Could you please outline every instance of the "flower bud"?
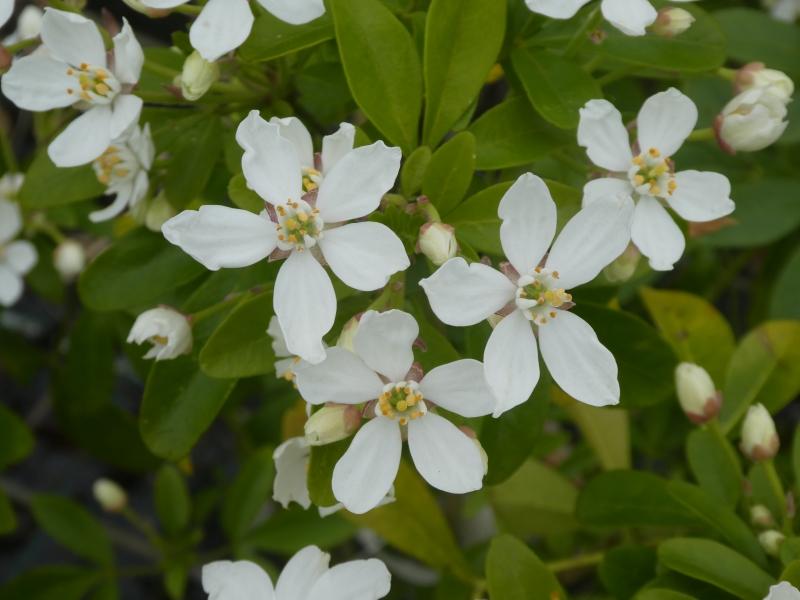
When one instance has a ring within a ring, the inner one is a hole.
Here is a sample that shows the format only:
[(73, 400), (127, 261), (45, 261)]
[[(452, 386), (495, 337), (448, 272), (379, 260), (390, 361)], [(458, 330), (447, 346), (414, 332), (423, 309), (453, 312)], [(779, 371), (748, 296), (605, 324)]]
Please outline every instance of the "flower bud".
[(360, 315), (356, 315), (347, 321), (343, 327), (336, 343), (337, 346), (345, 349), (355, 353), (354, 342), (355, 335), (358, 329)]
[(177, 214), (175, 209), (166, 198), (164, 194), (160, 194), (148, 203), (144, 215), (144, 225), (151, 231), (160, 233), (162, 225)]
[(749, 408), (743, 423), (741, 433), (741, 449), (745, 456), (754, 461), (760, 461), (773, 458), (777, 454), (780, 444), (774, 422), (770, 414), (762, 404), (756, 404)]
[(659, 10), (656, 20), (652, 26), (652, 30), (656, 35), (664, 37), (673, 37), (682, 33), (689, 29), (695, 20), (694, 16), (686, 10), (678, 7), (667, 7)]
[(775, 86), (760, 88), (752, 88), (736, 96), (725, 106), (715, 122), (715, 130), (719, 144), (727, 152), (734, 153), (738, 151), (750, 152), (760, 150), (772, 144), (781, 136), (788, 125), (786, 118), (788, 111), (782, 96), (774, 91)]
[(152, 18), (159, 18), (167, 16), (170, 12), (170, 10), (162, 9), (157, 9), (146, 6), (141, 0), (122, 0), (127, 6), (136, 11), (146, 15)]
[(53, 262), (56, 269), (64, 281), (71, 281), (81, 273), (86, 263), (86, 257), (83, 245), (74, 240), (66, 239), (59, 244), (54, 251), (53, 256)]
[(190, 323), (184, 315), (168, 307), (158, 307), (142, 313), (136, 320), (127, 339), (128, 343), (141, 344), (148, 341), (154, 345), (145, 355), (144, 359), (166, 360), (176, 358), (191, 351), (193, 340)]
[(219, 66), (216, 62), (207, 61), (195, 50), (184, 62), (183, 69), (180, 77), (180, 84), (183, 96), (186, 100), (195, 101), (202, 97), (219, 78), (220, 71)]
[(16, 37), (21, 40), (26, 40), (35, 38), (39, 36), (41, 32), (42, 22), (44, 13), (38, 6), (29, 5), (22, 10), (17, 20)]
[(434, 265), (439, 266), (456, 255), (458, 248), (453, 226), (436, 222), (427, 223), (420, 228), (419, 241), (419, 249)]
[(102, 478), (95, 481), (93, 485), (93, 494), (96, 500), (105, 511), (114, 513), (122, 511), (126, 507), (128, 499), (124, 490), (116, 482)]
[(682, 409), (688, 418), (695, 424), (702, 424), (717, 416), (721, 407), (721, 395), (716, 389), (710, 375), (700, 366), (692, 363), (682, 362), (677, 367), (675, 371), (675, 382), (678, 399)]
[(641, 258), (641, 254), (634, 244), (629, 244), (625, 251), (614, 261), (604, 268), (604, 273), (609, 282), (614, 283), (623, 283), (629, 280), (634, 274)]
[(785, 102), (790, 101), (794, 91), (794, 83), (784, 72), (774, 69), (766, 68), (764, 63), (754, 62), (746, 65), (737, 71), (734, 82), (738, 94), (739, 93), (755, 88), (763, 88), (770, 87), (772, 94), (780, 98)]
[(750, 512), (751, 523), (755, 526), (765, 528), (774, 526), (775, 522), (772, 514), (766, 506), (759, 504), (751, 507)]
[(317, 411), (307, 420), (304, 428), (306, 441), (313, 446), (319, 446), (337, 442), (350, 436), (358, 429), (361, 423), (361, 413), (354, 405), (328, 405)]
[(785, 535), (776, 530), (769, 530), (763, 532), (758, 535), (758, 539), (762, 547), (767, 554), (774, 556), (779, 556), (781, 545), (785, 539)]

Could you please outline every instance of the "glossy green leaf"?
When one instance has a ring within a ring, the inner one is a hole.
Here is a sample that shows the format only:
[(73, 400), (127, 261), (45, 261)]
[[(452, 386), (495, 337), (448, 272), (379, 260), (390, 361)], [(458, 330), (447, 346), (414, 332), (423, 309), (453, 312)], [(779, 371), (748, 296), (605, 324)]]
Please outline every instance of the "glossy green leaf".
[(410, 197), (422, 189), (423, 179), (430, 163), (432, 156), (432, 150), (427, 146), (419, 146), (404, 162), (400, 173), (401, 189), (405, 197)]
[(240, 173), (231, 178), (228, 185), (228, 195), (233, 203), (239, 208), (253, 212), (258, 213), (264, 210), (265, 203), (256, 192), (248, 188), (244, 175)]
[(61, 168), (54, 166), (45, 148), (36, 157), (26, 173), (24, 182), (18, 193), (19, 202), (23, 207), (33, 209), (45, 208), (69, 204), (99, 197), (106, 191), (104, 186), (99, 182), (91, 165), (71, 168)]
[(273, 448), (269, 446), (256, 451), (243, 465), (226, 494), (223, 502), (221, 518), (223, 528), (230, 538), (238, 540), (244, 537), (269, 499), (271, 494), (274, 475)]
[(162, 527), (169, 536), (175, 536), (185, 530), (191, 520), (191, 500), (188, 488), (183, 476), (175, 466), (170, 464), (164, 464), (156, 473), (154, 485), (154, 500), (157, 514)]
[(770, 305), (769, 314), (772, 319), (793, 319), (800, 320), (800, 303), (796, 302), (800, 294), (800, 246), (798, 246), (785, 263), (773, 286)]
[(451, 139), (437, 150), (432, 157), (423, 179), (422, 190), (445, 219), (459, 204), (469, 188), (475, 169), (475, 138), (470, 132), (462, 132)]
[(553, 600), (565, 598), (564, 592), (555, 576), (529, 547), (517, 539), (509, 535), (502, 535), (492, 539), (486, 559), (486, 572), (488, 588), (492, 600)]
[(243, 541), (247, 544), (252, 544), (260, 550), (277, 553), (284, 556), (290, 556), (308, 545), (315, 545), (325, 550), (339, 545), (347, 541), (356, 532), (356, 527), (338, 513), (321, 518), (315, 506), (305, 510), (298, 507), (293, 507), (288, 510), (282, 510), (276, 513), (267, 521), (251, 530)]
[(598, 573), (604, 586), (616, 598), (627, 600), (633, 597), (642, 586), (655, 576), (656, 568), (656, 554), (655, 549), (636, 545), (623, 545), (611, 549), (604, 554), (603, 560), (599, 566)]
[(281, 20), (264, 10), (255, 20), (251, 33), (246, 41), (238, 50), (238, 55), (247, 62), (257, 62), (270, 60), (317, 45), (333, 38), (334, 33), (331, 21), (327, 15), (302, 25), (292, 25)]
[(329, 507), (339, 503), (333, 493), (331, 485), (333, 469), (338, 461), (350, 445), (352, 439), (346, 439), (338, 442), (321, 446), (315, 446), (311, 447), (307, 477), (310, 500), (317, 506)]
[(563, 406), (573, 421), (579, 428), (585, 440), (595, 453), (600, 463), (605, 470), (626, 469), (631, 468), (630, 429), (629, 424), (628, 411), (623, 409), (606, 407), (600, 408), (590, 406), (580, 402), (569, 400)]
[(686, 455), (692, 473), (699, 484), (711, 497), (731, 508), (736, 506), (741, 496), (743, 476), (739, 456), (730, 441), (708, 429), (698, 429), (690, 432), (686, 442)]
[(20, 461), (30, 454), (35, 444), (35, 440), (25, 421), (4, 405), (0, 404), (0, 471)]
[(82, 600), (90, 589), (95, 585), (99, 577), (95, 571), (81, 567), (62, 565), (33, 568), (3, 584), (0, 588), (0, 600)]

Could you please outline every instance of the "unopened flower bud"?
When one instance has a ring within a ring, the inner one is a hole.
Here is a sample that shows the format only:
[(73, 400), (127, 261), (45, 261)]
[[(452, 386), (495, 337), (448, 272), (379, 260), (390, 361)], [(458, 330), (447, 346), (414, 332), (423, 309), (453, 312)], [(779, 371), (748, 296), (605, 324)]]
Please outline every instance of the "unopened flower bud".
[(66, 239), (59, 244), (54, 251), (53, 256), (53, 262), (56, 269), (61, 277), (63, 281), (71, 281), (80, 274), (85, 266), (86, 260), (85, 250), (79, 242), (70, 239)]
[(700, 366), (692, 363), (682, 362), (677, 367), (675, 371), (675, 382), (678, 399), (682, 409), (688, 418), (695, 424), (702, 424), (717, 416), (721, 407), (721, 395), (716, 389), (710, 376), (706, 370)]
[(767, 409), (761, 404), (756, 404), (749, 408), (743, 423), (741, 433), (741, 449), (745, 456), (754, 461), (760, 461), (770, 459), (777, 454), (780, 444), (773, 419)]
[(355, 335), (358, 329), (359, 321), (359, 315), (356, 315), (347, 321), (343, 327), (336, 343), (337, 346), (345, 349), (355, 353), (354, 344)]
[(164, 17), (170, 14), (170, 10), (152, 8), (147, 6), (140, 0), (123, 0), (124, 3), (132, 9), (153, 18), (159, 18)]
[(762, 547), (767, 554), (774, 556), (779, 556), (781, 545), (785, 539), (785, 535), (776, 530), (769, 530), (763, 532), (758, 535), (758, 539)]
[(634, 244), (630, 244), (622, 254), (610, 264), (604, 268), (604, 273), (609, 282), (614, 283), (623, 283), (629, 280), (634, 274), (641, 258), (641, 254)]
[(772, 514), (766, 506), (759, 504), (751, 507), (750, 514), (751, 523), (755, 526), (765, 528), (774, 526), (775, 522)]
[(458, 248), (453, 226), (441, 223), (434, 222), (432, 223), (427, 223), (420, 228), (419, 241), (419, 249), (434, 265), (439, 266), (456, 255)]
[(124, 490), (116, 482), (102, 478), (95, 481), (93, 485), (93, 494), (96, 500), (106, 512), (120, 512), (126, 507), (128, 499)]
[(20, 40), (26, 40), (35, 38), (40, 36), (44, 12), (38, 6), (28, 5), (21, 11), (17, 21), (16, 37)]
[(315, 412), (307, 421), (304, 428), (306, 441), (309, 445), (316, 446), (324, 445), (336, 442), (346, 438), (353, 434), (359, 427), (361, 423), (361, 413), (354, 405), (332, 405), (326, 406)]
[(678, 7), (666, 7), (659, 10), (656, 20), (652, 25), (652, 29), (655, 34), (664, 37), (673, 37), (682, 33), (689, 29), (695, 20), (694, 16), (686, 10)]
[(184, 315), (168, 307), (159, 307), (143, 312), (136, 320), (127, 339), (128, 343), (142, 344), (149, 341), (154, 346), (145, 354), (144, 359), (154, 359), (158, 361), (172, 359), (190, 352), (193, 344), (191, 325)]
[(195, 50), (184, 62), (183, 69), (180, 77), (180, 84), (183, 96), (186, 100), (195, 101), (202, 97), (219, 78), (220, 71), (219, 66), (216, 62), (206, 60)]
[(786, 118), (788, 111), (782, 96), (774, 91), (775, 86), (752, 88), (743, 92), (735, 97), (725, 106), (715, 122), (715, 130), (719, 144), (726, 151), (732, 153), (739, 151), (751, 152), (763, 149), (775, 142), (783, 133), (788, 125)]
[(178, 213), (162, 193), (157, 196), (148, 203), (144, 216), (144, 224), (150, 231), (157, 232), (161, 232), (162, 225)]
[(734, 82), (737, 92), (743, 92), (753, 88), (770, 88), (772, 94), (780, 98), (785, 102), (790, 101), (794, 91), (794, 84), (791, 78), (782, 71), (768, 68), (762, 62), (753, 62), (744, 66), (737, 71)]

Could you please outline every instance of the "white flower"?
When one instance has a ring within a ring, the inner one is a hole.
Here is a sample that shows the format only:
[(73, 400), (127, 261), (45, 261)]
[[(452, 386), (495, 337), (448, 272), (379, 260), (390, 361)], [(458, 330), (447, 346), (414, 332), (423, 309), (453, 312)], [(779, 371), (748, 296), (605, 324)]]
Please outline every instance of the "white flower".
[[(207, 61), (214, 61), (243, 44), (251, 32), (254, 18), (247, 0), (209, 0), (190, 29), (190, 43)], [(279, 19), (291, 24), (297, 25), (309, 22), (323, 15), (325, 11), (323, 0), (257, 0), (260, 5)], [(140, 0), (144, 6), (157, 9), (170, 9), (186, 3), (190, 0)]]
[[(656, 10), (648, 0), (601, 0), (601, 10), (604, 18), (616, 28), (627, 35), (636, 36), (645, 35), (647, 27), (654, 23), (658, 14)], [(591, 0), (525, 0), (528, 7), (531, 11), (556, 19), (569, 19), (580, 9)], [(671, 0), (675, 2), (690, 2), (696, 0)]]
[(768, 410), (761, 404), (750, 406), (743, 422), (741, 433), (741, 442), (740, 447), (744, 455), (754, 461), (759, 461), (771, 459), (777, 454), (780, 444), (776, 429), (775, 424)]
[(16, 303), (22, 295), (24, 286), (23, 278), (36, 264), (38, 257), (37, 251), (33, 244), (25, 240), (13, 241), (21, 231), (23, 225), (21, 212), (14, 199), (25, 178), (22, 174), (6, 174), (0, 180), (0, 306), (10, 306)]
[(627, 246), (633, 203), (627, 196), (599, 198), (582, 209), (567, 223), (547, 253), (556, 231), (556, 206), (544, 182), (529, 172), (518, 178), (501, 200), (498, 211), (501, 221), (500, 234), (503, 250), (511, 265), (505, 274), (481, 263), (468, 264), (463, 258), (452, 258), (428, 278), (420, 282), (437, 317), (449, 325), (470, 326), (499, 313), (503, 316), (492, 332), (484, 352), (484, 367), (487, 381), (498, 403), (493, 414), (497, 416), (529, 399), (539, 378), (538, 346), (550, 373), (557, 384), (576, 400), (595, 406), (618, 404), (620, 395), (615, 358), (598, 340), (590, 325), (568, 310), (572, 305), (572, 296), (566, 291), (593, 280), (604, 267), (621, 254)]
[(137, 125), (124, 132), (122, 136), (114, 140), (108, 148), (93, 163), (94, 170), (99, 181), (107, 187), (106, 195), (116, 195), (114, 201), (106, 208), (93, 212), (89, 216), (91, 221), (98, 222), (109, 220), (119, 215), (127, 208), (135, 208), (147, 194), (149, 186), (149, 171), (152, 167), (155, 151), (148, 123), (143, 129)]
[[(3, 41), (3, 45), (11, 45), (26, 40), (35, 38), (39, 36), (41, 32), (43, 12), (38, 6), (27, 5), (20, 13), (17, 19), (17, 25), (15, 31)], [(9, 6), (13, 7), (13, 0), (0, 1), (0, 21), (2, 21), (6, 13), (6, 7)]]
[(763, 149), (775, 142), (782, 135), (789, 123), (786, 119), (788, 112), (783, 94), (777, 86), (755, 87), (738, 94), (725, 106), (715, 122), (715, 129), (721, 145), (725, 150), (751, 152)]
[(204, 591), (209, 594), (209, 600), (377, 600), (389, 594), (391, 583), (391, 575), (383, 562), (377, 559), (356, 560), (329, 567), (330, 555), (313, 546), (307, 546), (295, 554), (285, 566), (274, 588), (269, 576), (257, 564), (247, 561), (219, 561), (204, 565), (202, 572), (202, 583)]
[(653, 32), (657, 35), (665, 37), (673, 37), (682, 33), (689, 29), (696, 19), (691, 13), (684, 9), (677, 7), (667, 7), (658, 11), (657, 19), (653, 24)]
[(136, 320), (127, 339), (128, 343), (140, 344), (147, 342), (153, 343), (152, 347), (143, 358), (148, 359), (153, 358), (157, 361), (173, 359), (190, 352), (193, 344), (191, 325), (184, 315), (168, 307), (159, 307), (143, 312)]
[(765, 4), (770, 8), (771, 15), (776, 19), (790, 23), (794, 23), (800, 15), (800, 0), (765, 0)]
[(14, 9), (14, 0), (0, 0), (0, 27), (6, 24), (11, 17), (13, 13)]
[(794, 83), (791, 78), (782, 71), (768, 68), (762, 62), (751, 62), (737, 70), (735, 78), (735, 86), (738, 92), (742, 92), (754, 88), (769, 88), (770, 92), (779, 97), (785, 102), (789, 102), (794, 92)]
[(439, 266), (456, 255), (458, 248), (453, 226), (437, 222), (424, 224), (421, 228), (418, 241), (419, 249), (434, 265)]
[(61, 278), (65, 281), (71, 281), (81, 273), (85, 266), (86, 260), (86, 254), (83, 246), (80, 242), (70, 239), (64, 239), (55, 249), (53, 253), (53, 263)]
[(182, 72), (179, 78), (179, 84), (181, 88), (183, 97), (191, 101), (195, 101), (202, 97), (219, 78), (220, 70), (218, 63), (205, 60), (196, 50), (184, 62)]
[(664, 202), (687, 221), (702, 222), (715, 220), (731, 213), (736, 208), (730, 197), (730, 184), (727, 178), (718, 173), (695, 171), (674, 172), (674, 165), (670, 158), (681, 146), (693, 129), (697, 120), (697, 109), (690, 99), (674, 88), (649, 97), (642, 107), (637, 118), (638, 149), (633, 151), (620, 112), (607, 100), (590, 100), (580, 111), (578, 143), (586, 148), (589, 157), (595, 165), (611, 172), (612, 176), (591, 181), (584, 187), (584, 207), (599, 197), (615, 193), (632, 194), (637, 201), (631, 232), (632, 241), (649, 261), (654, 270), (671, 270), (684, 251), (685, 243), (683, 234), (664, 207)]
[(303, 399), (315, 405), (331, 402), (343, 404), (361, 404), (375, 401), (375, 416), (358, 431), (348, 449), (335, 466), (332, 481), (333, 494), (350, 512), (362, 514), (377, 506), (391, 488), (399, 468), (403, 437), (407, 436), (411, 456), (418, 471), (432, 486), (450, 493), (464, 493), (481, 489), (484, 469), (480, 451), (469, 437), (449, 421), (432, 410), (433, 404), (465, 417), (489, 415), (495, 405), (484, 380), (481, 362), (469, 359), (461, 360), (433, 369), (418, 382), (411, 379), (419, 367), (412, 368), (413, 358), (412, 345), (420, 331), (412, 315), (392, 309), (383, 313), (368, 311), (362, 316), (354, 341), (355, 353), (340, 347), (329, 348), (327, 358), (318, 365), (310, 365), (297, 373), (297, 384)]
[(788, 582), (784, 581), (770, 587), (768, 595), (763, 600), (800, 600), (800, 591)]
[(274, 287), (273, 305), (290, 353), (312, 363), (319, 363), (326, 356), (322, 338), (332, 327), (336, 312), (336, 298), (331, 280), (320, 263), (324, 261), (345, 284), (354, 289), (369, 291), (384, 287), (392, 274), (407, 269), (409, 261), (402, 243), (395, 233), (383, 224), (368, 221), (345, 223), (363, 217), (377, 209), (384, 194), (392, 188), (399, 170), (401, 154), (399, 148), (390, 148), (381, 142), (353, 149), (353, 127), (345, 124), (337, 133), (325, 138), (320, 163), (316, 166), (310, 135), (298, 120), (293, 118), (267, 123), (253, 110), (238, 128), (237, 141), (246, 150), (241, 161), (248, 184), (268, 203), (268, 209), (259, 215), (225, 206), (202, 206), (199, 211), (187, 210), (165, 223), (162, 229), (165, 237), (211, 270), (250, 266), (280, 249), (279, 258), (288, 255), (278, 274)]
[(94, 498), (105, 511), (114, 513), (122, 511), (127, 506), (128, 500), (126, 492), (115, 482), (108, 479), (102, 478), (95, 481), (92, 489)]
[(684, 412), (691, 421), (697, 424), (704, 423), (718, 414), (721, 407), (721, 397), (707, 371), (702, 367), (694, 363), (682, 362), (676, 367), (675, 376), (676, 391), (680, 405)]

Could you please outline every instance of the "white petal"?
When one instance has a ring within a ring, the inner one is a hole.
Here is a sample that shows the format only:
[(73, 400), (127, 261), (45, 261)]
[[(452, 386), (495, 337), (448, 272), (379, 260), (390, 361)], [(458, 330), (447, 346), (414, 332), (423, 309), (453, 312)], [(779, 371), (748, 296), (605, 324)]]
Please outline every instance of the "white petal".
[(293, 145), (289, 140), (280, 135), (280, 128), (265, 121), (260, 117), (258, 111), (252, 110), (239, 126), (236, 135), (237, 142), (245, 150), (242, 160), (243, 171), (249, 188), (255, 191), (264, 199), (274, 205), (285, 204), (289, 199), (296, 200), (302, 196), (302, 177), (300, 163)]
[(249, 266), (265, 258), (274, 250), (277, 239), (277, 233), (273, 224), (264, 217), (244, 210), (214, 205), (206, 205), (197, 210), (186, 210), (162, 224), (162, 233), (169, 242), (176, 245), (210, 270), (217, 270), (221, 268), (235, 268)]
[(182, 5), (187, 3), (191, 0), (138, 0), (143, 4), (148, 7), (160, 9), (167, 9)]
[(660, 271), (672, 270), (673, 266), (682, 256), (685, 246), (685, 240), (683, 234), (665, 208), (655, 199), (649, 196), (645, 196), (640, 198), (636, 206), (631, 231), (631, 239), (640, 251), (649, 259), (649, 263), (652, 269)]
[(276, 585), (275, 594), (278, 600), (305, 600), (317, 580), (328, 570), (330, 555), (323, 552), (316, 546), (307, 546), (296, 553), (286, 564), (279, 577)]
[(89, 219), (94, 223), (103, 222), (112, 219), (120, 214), (127, 208), (133, 197), (134, 189), (134, 182), (125, 182), (124, 184), (116, 185), (113, 190), (116, 194), (114, 199), (111, 204), (102, 209), (93, 212), (89, 214)]
[(155, 149), (150, 130), (150, 123), (141, 128), (137, 127), (133, 129), (127, 143), (144, 168), (148, 170), (151, 168), (155, 153)]
[(311, 136), (304, 124), (296, 117), (290, 117), (284, 118), (272, 117), (268, 123), (279, 127), (281, 135), (293, 144), (299, 161), (302, 167), (314, 168), (314, 157), (313, 144)]
[(401, 458), (402, 442), (398, 422), (379, 416), (367, 422), (356, 434), (348, 449), (335, 466), (332, 479), (332, 488), (335, 496), (351, 513), (362, 514), (377, 506), (390, 490), (397, 474)]
[(11, 18), (14, 8), (14, 0), (0, 0), (0, 28)]
[(291, 353), (300, 357), (313, 364), (321, 362), (325, 357), (325, 349), (321, 338), (333, 327), (336, 311), (336, 297), (330, 278), (311, 253), (293, 251), (281, 268), (276, 279), (274, 293), (274, 309), (286, 338), (287, 347)]
[(273, 315), (269, 321), (267, 332), (272, 339), (272, 347), (276, 357), (291, 357), (291, 354), (286, 346), (285, 337), (280, 327), (277, 317)]
[(202, 583), (204, 591), (209, 595), (209, 600), (276, 600), (272, 583), (269, 577), (257, 564), (247, 561), (217, 561), (203, 566), (202, 573)]
[(419, 285), (424, 289), (433, 311), (440, 320), (449, 325), (464, 326), (473, 325), (498, 311), (514, 298), (517, 288), (506, 276), (494, 269), (481, 263), (468, 264), (463, 258), (457, 257), (447, 261), (431, 276), (420, 281)]
[(429, 412), (424, 416), (408, 423), (408, 446), (414, 463), (421, 476), (432, 486), (448, 493), (461, 494), (481, 489), (485, 471), (480, 451), (476, 443), (448, 420), (433, 412)]
[(645, 152), (652, 148), (658, 149), (665, 158), (675, 154), (695, 127), (698, 117), (698, 111), (692, 100), (673, 87), (648, 98), (640, 109), (637, 119), (638, 140), (641, 151)]
[(86, 164), (98, 158), (108, 147), (112, 140), (111, 132), (112, 110), (110, 106), (94, 106), (72, 121), (56, 138), (48, 147), (48, 155), (56, 166), (63, 167), (72, 167)]
[(326, 358), (318, 364), (307, 365), (296, 372), (296, 382), (302, 398), (311, 404), (318, 405), (333, 402), (343, 404), (357, 404), (376, 399), (382, 391), (384, 385), (378, 375), (355, 354), (342, 348), (334, 346), (328, 349)]
[(495, 408), (495, 401), (484, 376), (484, 368), (482, 363), (473, 359), (462, 359), (435, 368), (425, 375), (420, 384), (420, 390), (425, 398), (450, 411), (465, 417), (475, 417), (482, 416), (492, 413)]
[(328, 223), (347, 221), (365, 216), (377, 209), (382, 198), (393, 187), (400, 168), (401, 152), (399, 148), (386, 146), (382, 141), (370, 145), (357, 148), (346, 154), (325, 177), (320, 187), (317, 203), (322, 219)]
[(112, 116), (110, 124), (110, 135), (112, 139), (120, 137), (130, 128), (138, 123), (143, 105), (142, 98), (128, 94), (122, 94), (115, 99), (112, 105)]
[(539, 378), (539, 364), (536, 339), (533, 332), (531, 322), (517, 309), (502, 319), (492, 332), (484, 351), (484, 369), (486, 380), (496, 400), (494, 416), (498, 417), (506, 411), (527, 401), (533, 392)]
[(339, 129), (333, 134), (323, 137), (322, 152), (321, 156), (322, 160), (323, 173), (327, 174), (331, 172), (338, 162), (352, 150), (354, 146), (355, 132), (355, 127), (348, 123), (341, 123)]
[(400, 310), (391, 310), (380, 313), (370, 309), (361, 317), (353, 341), (355, 351), (371, 369), (385, 376), (392, 382), (398, 382), (404, 380), (414, 360), (412, 345), (419, 334), (419, 327), (413, 316)]
[(364, 291), (370, 291), (384, 287), (392, 274), (407, 269), (410, 263), (402, 242), (394, 232), (383, 224), (372, 222), (357, 222), (324, 231), (324, 235), (318, 242), (326, 261), (337, 276), (350, 287)]
[(560, 19), (568, 19), (575, 15), (580, 8), (589, 2), (589, 0), (525, 0), (526, 4), (531, 11), (553, 18)]
[(634, 192), (633, 188), (627, 179), (612, 178), (608, 177), (591, 180), (584, 185), (583, 192), (582, 206), (585, 207), (598, 198), (614, 198), (621, 194), (629, 196)]
[(75, 103), (76, 99), (75, 94), (69, 94), (66, 90), (75, 88), (76, 82), (74, 78), (67, 75), (67, 65), (46, 55), (34, 54), (14, 60), (9, 71), (2, 78), (2, 91), (5, 96), (20, 108), (33, 111), (42, 111), (69, 106)]
[(23, 280), (19, 275), (4, 264), (0, 262), (0, 305), (6, 306), (10, 306), (17, 302), (22, 295), (24, 287)]
[(629, 195), (619, 195), (615, 197), (598, 199), (579, 211), (562, 229), (551, 250), (545, 266), (551, 270), (557, 270), (560, 274), (559, 285), (566, 289), (570, 289), (594, 279), (602, 269), (622, 254), (630, 240), (631, 222), (635, 206)]
[(565, 392), (577, 400), (593, 406), (602, 406), (618, 404), (620, 392), (617, 376), (617, 364), (612, 354), (599, 341), (592, 327), (578, 316), (568, 311), (559, 310), (556, 317), (539, 327), (539, 343), (543, 359), (553, 379)]
[(657, 12), (647, 0), (602, 0), (601, 8), (604, 18), (620, 31), (631, 36), (643, 36), (646, 32), (646, 28), (656, 20)]
[(729, 215), (736, 207), (730, 196), (731, 188), (729, 180), (724, 176), (715, 172), (683, 171), (675, 175), (677, 187), (672, 195), (668, 197), (667, 202), (680, 216), (689, 221), (702, 222), (713, 220)]
[(632, 155), (628, 133), (623, 123), (621, 114), (610, 102), (600, 99), (591, 100), (579, 111), (580, 119), (577, 134), (578, 144), (586, 148), (587, 154), (594, 164), (611, 171), (626, 172), (631, 165)]
[(144, 55), (143, 50), (127, 20), (123, 17), (123, 26), (121, 31), (113, 38), (114, 46), (114, 72), (117, 78), (121, 83), (128, 84), (136, 84), (139, 80), (144, 62)]
[(323, 15), (325, 11), (323, 0), (258, 0), (259, 4), (279, 19), (291, 24), (298, 25), (309, 22)]
[(522, 174), (501, 199), (498, 209), (498, 215), (502, 221), (500, 228), (501, 243), (506, 256), (517, 271), (521, 274), (529, 273), (538, 265), (551, 243), (556, 232), (557, 212), (556, 207), (548, 188), (542, 179), (531, 173)]
[(321, 576), (312, 589), (307, 600), (377, 600), (384, 597), (389, 593), (391, 585), (391, 575), (383, 562), (377, 559), (351, 561), (335, 566)]
[(107, 65), (105, 48), (102, 36), (93, 22), (76, 13), (62, 11), (47, 7), (42, 22), (41, 38), (49, 53), (53, 57), (75, 66), (85, 63), (95, 67), (103, 67)]
[[(777, 584), (770, 587), (768, 595), (764, 600), (800, 600), (800, 590), (799, 590), (786, 581), (782, 581)], [(794, 18), (791, 19), (793, 22)]]
[(3, 244), (12, 239), (22, 230), (22, 218), (20, 208), (16, 203), (0, 198), (0, 244)]
[(273, 500), (281, 504), (284, 508), (288, 508), (291, 502), (297, 502), (303, 509), (308, 509), (311, 504), (307, 482), (307, 470), (310, 453), (310, 448), (303, 437), (292, 437), (281, 444), (274, 450), (273, 457), (275, 468), (275, 477), (273, 487)]
[(190, 42), (206, 61), (215, 61), (223, 55), (239, 47), (249, 36), (254, 21), (254, 17), (246, 0), (209, 0), (190, 29)]
[(36, 248), (32, 243), (25, 240), (17, 240), (5, 246), (2, 251), (4, 255), (5, 264), (19, 275), (25, 275), (34, 267), (38, 259), (38, 254)]

